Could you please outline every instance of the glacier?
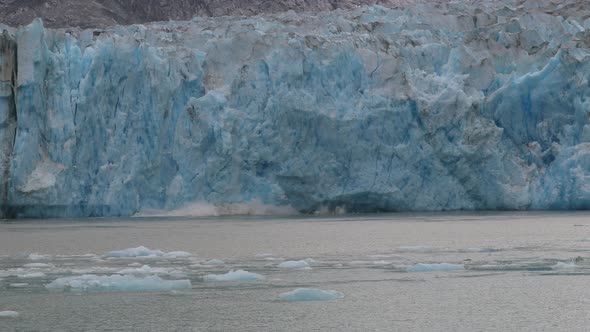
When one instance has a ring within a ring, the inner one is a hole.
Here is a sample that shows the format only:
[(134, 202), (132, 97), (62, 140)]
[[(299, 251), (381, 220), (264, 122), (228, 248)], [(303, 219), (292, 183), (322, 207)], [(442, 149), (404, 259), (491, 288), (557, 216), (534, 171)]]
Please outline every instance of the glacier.
[(99, 29), (46, 29), (40, 19), (20, 28), (0, 27), (0, 218), (48, 217), (129, 216), (148, 211), (175, 211), (198, 203), (216, 207), (215, 211), (238, 204), (283, 207), (304, 213), (320, 211), (375, 212), (390, 211), (590, 209), (590, 18), (590, 3), (578, 0), (556, 3), (546, 0), (473, 1), (457, 2), (412, 1), (392, 8), (374, 6), (315, 13), (288, 12), (247, 17), (202, 18)]

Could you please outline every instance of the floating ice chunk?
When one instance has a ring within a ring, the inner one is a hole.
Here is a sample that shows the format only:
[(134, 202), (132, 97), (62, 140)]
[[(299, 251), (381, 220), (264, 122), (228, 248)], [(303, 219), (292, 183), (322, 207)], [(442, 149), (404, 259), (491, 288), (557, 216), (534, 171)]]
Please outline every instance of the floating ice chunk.
[(142, 265), (143, 264), (137, 262), (135, 263), (128, 264), (129, 267), (141, 267)]
[(20, 278), (41, 278), (46, 276), (44, 273), (40, 272), (24, 272), (26, 273), (17, 274), (17, 277)]
[(43, 263), (30, 263), (23, 266), (26, 268), (53, 268), (54, 266), (55, 265)]
[(464, 265), (460, 264), (441, 263), (437, 263), (429, 264), (420, 263), (409, 267), (405, 270), (408, 272), (432, 272), (439, 271), (444, 272), (465, 270)]
[(21, 288), (25, 287), (29, 285), (28, 283), (13, 283), (9, 284), (10, 287), (15, 288)]
[(41, 255), (37, 253), (30, 253), (32, 254), (28, 255), (28, 259), (33, 260), (45, 260), (49, 258), (49, 257), (45, 255)]
[(174, 251), (172, 252), (164, 253), (163, 257), (170, 258), (186, 258), (194, 256), (191, 253), (183, 251)]
[(269, 261), (283, 261), (286, 259), (279, 257), (265, 257), (264, 260)]
[(19, 313), (15, 311), (0, 311), (0, 318), (15, 318), (19, 316)]
[(144, 257), (149, 258), (153, 257), (174, 258), (185, 258), (193, 256), (188, 252), (182, 251), (164, 252), (160, 250), (152, 250), (144, 246), (140, 246), (140, 247), (114, 251), (109, 252), (104, 255), (105, 257), (114, 258), (131, 258)]
[(142, 267), (138, 268), (130, 268), (121, 270), (117, 272), (117, 274), (130, 275), (168, 275), (175, 271), (175, 269), (174, 268), (170, 268), (156, 267), (153, 268), (148, 265), (143, 265)]
[(275, 256), (271, 253), (259, 253), (255, 255), (256, 257), (261, 258), (270, 257)]
[(210, 259), (203, 264), (213, 266), (219, 265), (223, 265), (226, 263), (222, 260), (218, 259)]
[(288, 292), (282, 293), (278, 296), (281, 300), (293, 302), (310, 301), (324, 301), (340, 299), (344, 298), (344, 294), (341, 292), (333, 290), (327, 290), (313, 289), (301, 288)]
[[(102, 267), (98, 266), (100, 267), (94, 267), (78, 268), (70, 269), (69, 272), (73, 274), (83, 274), (102, 273), (113, 273), (117, 271), (119, 269), (112, 267)], [(55, 270), (51, 272), (57, 272)]]
[(425, 246), (419, 245), (421, 246), (403, 246), (399, 247), (400, 252), (401, 251), (410, 252), (424, 252), (431, 251), (433, 248), (430, 246)]
[(222, 275), (218, 275), (210, 274), (203, 277), (204, 281), (255, 281), (264, 280), (265, 277), (259, 274), (246, 271), (242, 270), (235, 271), (234, 270)]
[(373, 255), (369, 255), (366, 257), (374, 259), (385, 258), (396, 258), (401, 257), (400, 255), (396, 254), (377, 254)]
[(164, 255), (164, 252), (159, 250), (152, 250), (144, 246), (140, 246), (140, 247), (114, 251), (109, 252), (104, 255), (106, 257), (124, 258), (133, 257), (159, 257)]
[(552, 266), (552, 269), (557, 270), (571, 270), (579, 268), (579, 266), (574, 263), (570, 263), (558, 262), (556, 265)]
[(298, 261), (286, 261), (279, 264), (278, 267), (282, 269), (304, 270), (310, 270), (311, 268), (309, 264), (306, 260), (302, 260)]
[(63, 291), (68, 290), (90, 292), (132, 292), (155, 291), (169, 291), (179, 289), (188, 289), (192, 287), (190, 280), (164, 280), (157, 276), (140, 277), (115, 275), (110, 276), (82, 275), (83, 276), (66, 277), (57, 279), (44, 287), (50, 290)]

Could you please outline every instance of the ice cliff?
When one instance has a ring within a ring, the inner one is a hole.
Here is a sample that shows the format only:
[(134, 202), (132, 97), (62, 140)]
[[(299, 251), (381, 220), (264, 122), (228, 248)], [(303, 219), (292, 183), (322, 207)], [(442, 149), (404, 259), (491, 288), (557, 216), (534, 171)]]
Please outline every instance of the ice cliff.
[[(5, 28), (0, 40), (0, 199), (5, 217), (92, 216), (132, 215), (147, 210), (175, 210), (195, 203), (222, 206), (254, 203), (266, 206), (289, 206), (301, 212), (342, 209), (350, 212), (527, 209), (590, 209), (590, 3), (577, 1), (558, 3), (532, 0), (518, 3), (493, 1), (434, 3), (410, 3), (393, 9), (375, 6), (319, 13), (287, 13), (249, 17), (196, 18), (191, 21), (115, 27), (102, 30), (45, 29), (40, 19), (19, 29)], [(576, 11), (564, 11), (564, 6), (577, 5)]]

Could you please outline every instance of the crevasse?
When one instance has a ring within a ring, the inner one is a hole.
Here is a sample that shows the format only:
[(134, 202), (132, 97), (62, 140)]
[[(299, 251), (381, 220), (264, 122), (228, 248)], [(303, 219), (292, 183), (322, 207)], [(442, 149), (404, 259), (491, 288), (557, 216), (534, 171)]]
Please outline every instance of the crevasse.
[(533, 8), (515, 8), (498, 1), (476, 5), (444, 4), (408, 4), (396, 9), (374, 6), (348, 11), (297, 14), (293, 12), (247, 18), (231, 17), (113, 27), (105, 30), (45, 29), (39, 20), (17, 29), (0, 26), (0, 98), (0, 203), (4, 217), (127, 216), (150, 210), (168, 211), (205, 203), (220, 207), (253, 203), (265, 206), (290, 207), (300, 212), (341, 211), (356, 212), (527, 209), (590, 209), (590, 19), (555, 15)]

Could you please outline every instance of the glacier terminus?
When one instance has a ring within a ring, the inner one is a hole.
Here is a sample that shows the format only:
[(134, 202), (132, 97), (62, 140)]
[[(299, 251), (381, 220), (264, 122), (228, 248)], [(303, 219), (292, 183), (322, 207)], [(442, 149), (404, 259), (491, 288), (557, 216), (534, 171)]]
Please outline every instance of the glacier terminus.
[(344, 211), (353, 212), (405, 211), (590, 209), (590, 17), (590, 3), (583, 1), (472, 1), (456, 2), (415, 1), (392, 7), (370, 6), (326, 12), (290, 12), (246, 17), (229, 16), (95, 29), (46, 29), (40, 19), (21, 27), (0, 26), (0, 218), (47, 217), (128, 216), (154, 211), (176, 211), (198, 204), (211, 207), (214, 212)]

